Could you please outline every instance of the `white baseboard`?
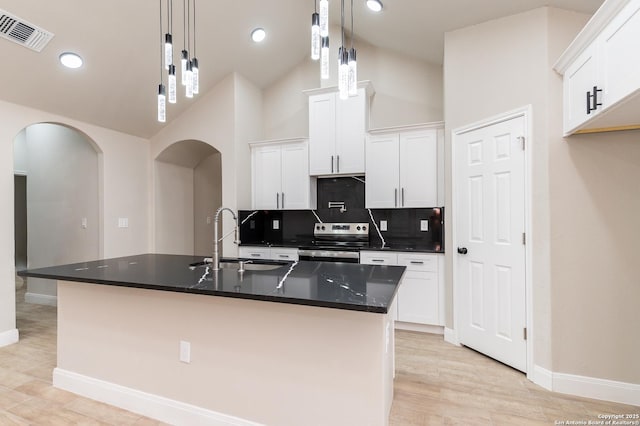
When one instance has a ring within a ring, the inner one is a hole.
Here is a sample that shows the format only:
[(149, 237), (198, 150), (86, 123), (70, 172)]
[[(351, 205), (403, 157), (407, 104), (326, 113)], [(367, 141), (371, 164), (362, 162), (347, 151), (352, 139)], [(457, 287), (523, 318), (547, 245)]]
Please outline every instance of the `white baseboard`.
[(640, 384), (635, 384), (596, 378), (560, 373), (553, 373), (553, 391), (589, 398), (603, 400), (636, 406), (640, 406)]
[(534, 365), (533, 370), (527, 376), (529, 380), (547, 390), (551, 391), (553, 388), (553, 374), (551, 371), (537, 365)]
[(36, 293), (31, 293), (27, 292), (25, 295), (25, 302), (27, 303), (44, 305), (53, 306), (57, 306), (57, 296), (47, 295)]
[(456, 346), (461, 346), (461, 345), (457, 337), (455, 330), (445, 327), (444, 330), (444, 340), (447, 342)]
[(147, 393), (58, 368), (54, 368), (53, 385), (58, 388), (142, 415), (164, 422), (176, 425), (239, 426), (259, 426), (259, 423), (253, 422), (156, 395)]
[(19, 340), (19, 333), (17, 329), (11, 329), (13, 330), (3, 331), (5, 332), (0, 332), (0, 347), (7, 346), (18, 342)]
[(413, 331), (426, 333), (443, 335), (444, 333), (443, 327), (441, 326), (422, 324), (403, 322), (399, 321), (395, 321), (394, 326), (395, 329)]

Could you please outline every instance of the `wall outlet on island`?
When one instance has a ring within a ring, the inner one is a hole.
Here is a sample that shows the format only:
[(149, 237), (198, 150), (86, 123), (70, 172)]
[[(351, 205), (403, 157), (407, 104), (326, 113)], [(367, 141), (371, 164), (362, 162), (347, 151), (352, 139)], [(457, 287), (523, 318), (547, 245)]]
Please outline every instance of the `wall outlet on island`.
[(381, 220), (380, 223), (380, 231), (387, 231), (387, 221), (385, 220)]
[(420, 220), (420, 231), (429, 231), (429, 224), (428, 220)]
[(273, 230), (279, 230), (280, 228), (279, 224), (279, 220), (275, 219), (272, 222), (272, 226)]

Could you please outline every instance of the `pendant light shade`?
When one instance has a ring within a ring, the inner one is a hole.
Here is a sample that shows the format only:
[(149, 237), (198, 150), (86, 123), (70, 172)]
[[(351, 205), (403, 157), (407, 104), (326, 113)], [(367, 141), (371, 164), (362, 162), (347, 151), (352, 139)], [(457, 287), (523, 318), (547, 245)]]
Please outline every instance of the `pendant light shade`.
[(168, 99), (169, 103), (175, 104), (177, 101), (177, 89), (176, 72), (175, 65), (171, 64), (168, 71)]
[(185, 86), (186, 86), (187, 82), (187, 75), (186, 77), (187, 69), (187, 65), (189, 61), (188, 57), (189, 58), (188, 52), (186, 49), (181, 51), (181, 84)]
[(339, 55), (338, 61), (339, 65), (338, 72), (338, 81), (339, 95), (340, 99), (347, 99), (349, 96), (349, 75), (348, 56), (348, 52), (344, 47), (340, 47), (338, 55)]
[(185, 75), (186, 80), (186, 84), (185, 85), (186, 89), (185, 93), (187, 98), (192, 98), (193, 96), (193, 81), (192, 62), (188, 60)]
[(321, 41), (319, 22), (319, 14), (314, 12), (312, 15), (311, 38), (311, 56), (312, 60), (316, 60), (320, 59)]
[(348, 92), (349, 96), (357, 96), (358, 91), (357, 82), (357, 72), (356, 51), (353, 47), (349, 50), (348, 57)]
[(166, 70), (168, 70), (170, 65), (172, 65), (173, 61), (173, 49), (172, 36), (169, 32), (165, 34), (164, 57), (164, 65)]
[(199, 72), (198, 59), (194, 57), (191, 62), (192, 62), (192, 88), (193, 94), (198, 94), (199, 92)]
[(322, 37), (321, 60), (320, 59), (321, 65), (321, 79), (329, 79), (329, 67), (330, 63), (329, 58), (329, 36), (325, 37)]
[(329, 25), (328, 23), (329, 5), (328, 0), (320, 0), (320, 8), (319, 19), (320, 35), (323, 37), (328, 37), (329, 33), (328, 29)]
[(158, 121), (163, 123), (166, 122), (166, 90), (164, 85), (160, 84), (158, 88), (157, 107), (157, 117)]

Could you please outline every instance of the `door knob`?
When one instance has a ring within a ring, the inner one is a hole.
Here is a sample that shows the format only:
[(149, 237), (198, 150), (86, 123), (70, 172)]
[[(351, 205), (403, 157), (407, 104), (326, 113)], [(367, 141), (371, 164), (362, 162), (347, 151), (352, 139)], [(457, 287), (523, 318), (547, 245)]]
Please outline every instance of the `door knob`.
[(457, 250), (459, 254), (463, 254), (464, 255), (468, 253), (468, 251), (466, 247), (458, 247)]

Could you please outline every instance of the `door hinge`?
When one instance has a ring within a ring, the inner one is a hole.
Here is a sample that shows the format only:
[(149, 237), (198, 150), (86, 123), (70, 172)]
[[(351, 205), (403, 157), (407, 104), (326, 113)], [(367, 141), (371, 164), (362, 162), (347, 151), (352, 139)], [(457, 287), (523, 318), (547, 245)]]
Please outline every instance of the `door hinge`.
[(526, 233), (522, 233), (522, 244), (525, 245), (526, 245)]
[(524, 340), (527, 340), (527, 329), (526, 326), (523, 330)]
[(525, 137), (521, 136), (520, 136), (517, 138), (521, 143), (522, 150), (525, 150)]

